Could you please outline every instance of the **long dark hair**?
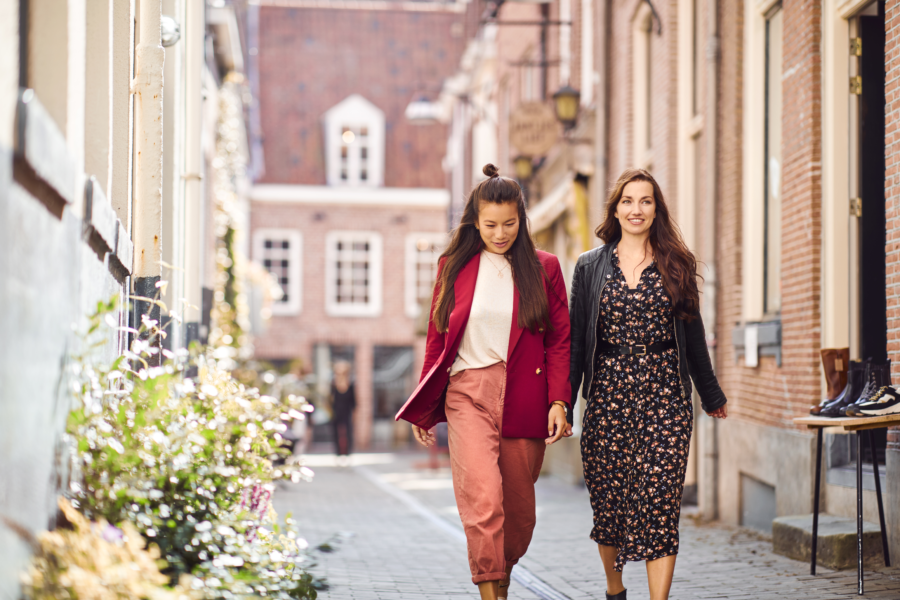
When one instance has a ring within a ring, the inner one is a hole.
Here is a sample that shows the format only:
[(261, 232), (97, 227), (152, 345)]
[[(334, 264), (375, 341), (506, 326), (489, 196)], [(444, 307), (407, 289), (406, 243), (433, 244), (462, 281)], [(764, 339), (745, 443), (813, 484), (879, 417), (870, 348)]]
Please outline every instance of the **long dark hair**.
[(484, 244), (477, 228), (478, 214), (482, 203), (502, 204), (515, 201), (518, 210), (519, 228), (517, 236), (510, 249), (503, 255), (510, 263), (515, 285), (519, 293), (518, 327), (534, 331), (539, 327), (549, 327), (549, 307), (543, 283), (546, 274), (537, 256), (535, 246), (528, 229), (524, 196), (519, 185), (510, 178), (499, 176), (497, 167), (488, 163), (482, 170), (489, 178), (476, 185), (467, 199), (459, 226), (453, 232), (451, 242), (441, 256), (441, 260), (446, 259), (439, 278), (440, 289), (432, 317), (437, 330), (442, 333), (448, 331), (450, 315), (455, 305), (454, 287), (458, 274), (467, 263), (483, 249)]
[(656, 206), (654, 220), (650, 228), (649, 239), (666, 291), (671, 299), (676, 317), (691, 321), (699, 311), (699, 291), (697, 283), (697, 260), (685, 243), (679, 228), (672, 219), (660, 187), (652, 175), (644, 169), (631, 168), (624, 171), (610, 191), (607, 199), (605, 220), (595, 230), (596, 235), (606, 243), (611, 244), (621, 239), (622, 234), (620, 222), (615, 216), (616, 210), (627, 184), (636, 181), (644, 181), (652, 185)]

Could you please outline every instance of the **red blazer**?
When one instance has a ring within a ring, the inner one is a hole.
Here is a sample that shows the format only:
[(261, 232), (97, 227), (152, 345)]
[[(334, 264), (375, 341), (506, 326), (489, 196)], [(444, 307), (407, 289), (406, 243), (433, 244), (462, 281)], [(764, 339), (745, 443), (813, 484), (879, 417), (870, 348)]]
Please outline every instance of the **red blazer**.
[[(508, 355), (506, 388), (502, 429), (502, 436), (509, 438), (546, 438), (549, 407), (553, 401), (560, 400), (570, 406), (570, 331), (566, 290), (557, 256), (537, 250), (538, 257), (548, 276), (544, 283), (549, 305), (550, 329), (541, 328), (535, 332), (517, 326), (519, 291), (515, 290)], [(448, 332), (442, 334), (436, 330), (433, 320), (429, 321), (424, 365), (418, 386), (396, 416), (396, 420), (403, 419), (425, 429), (446, 421), (444, 405), (451, 367), (457, 356), (458, 350), (470, 313), (480, 261), (477, 253), (459, 273), (454, 286), (455, 304), (449, 320)], [(432, 316), (440, 288), (439, 282), (435, 287), (432, 304)]]

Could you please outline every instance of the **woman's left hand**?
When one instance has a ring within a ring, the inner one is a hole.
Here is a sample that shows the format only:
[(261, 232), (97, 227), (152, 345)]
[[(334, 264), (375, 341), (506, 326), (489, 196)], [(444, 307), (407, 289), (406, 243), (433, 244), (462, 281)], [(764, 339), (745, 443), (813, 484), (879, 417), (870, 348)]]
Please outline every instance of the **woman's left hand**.
[(564, 406), (558, 403), (554, 403), (550, 409), (548, 417), (548, 434), (551, 436), (545, 439), (545, 444), (549, 445), (554, 443), (562, 437), (569, 437), (573, 435), (572, 426), (567, 422), (566, 415), (566, 410)]
[(710, 417), (723, 419), (727, 418), (727, 405), (723, 405), (723, 406), (719, 408), (707, 413)]

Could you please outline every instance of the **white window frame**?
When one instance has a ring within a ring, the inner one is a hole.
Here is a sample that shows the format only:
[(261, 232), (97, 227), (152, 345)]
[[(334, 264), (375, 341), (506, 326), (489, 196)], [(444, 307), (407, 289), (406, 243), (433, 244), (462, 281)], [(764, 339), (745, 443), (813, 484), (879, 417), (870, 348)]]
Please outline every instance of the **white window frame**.
[(765, 168), (765, 130), (759, 125), (765, 122), (766, 40), (767, 15), (779, 4), (781, 0), (765, 0), (759, 3), (745, 2), (744, 29), (744, 48), (743, 143), (742, 227), (742, 322), (763, 321), (766, 317), (763, 300), (764, 280), (764, 234), (765, 230), (764, 207), (765, 190), (763, 179)]
[(265, 269), (264, 262), (267, 252), (265, 246), (266, 240), (286, 240), (290, 242), (288, 261), (288, 289), (282, 291), (288, 294), (288, 302), (275, 301), (272, 305), (272, 316), (288, 316), (300, 314), (302, 310), (302, 261), (303, 257), (302, 242), (302, 235), (299, 230), (283, 228), (261, 228), (253, 231), (253, 260)]
[[(325, 303), (326, 313), (330, 316), (355, 317), (376, 317), (381, 315), (383, 307), (383, 239), (380, 233), (369, 231), (331, 231), (326, 234)], [(336, 299), (337, 293), (337, 274), (336, 263), (338, 258), (336, 245), (339, 241), (349, 243), (364, 241), (369, 243), (369, 301), (365, 303), (338, 303)]]
[[(438, 250), (431, 258), (434, 264), (434, 270), (435, 276), (437, 271), (437, 262), (440, 254), (448, 241), (446, 233), (411, 233), (406, 236), (405, 245), (405, 263), (406, 267), (405, 290), (405, 305), (407, 317), (417, 318), (421, 311), (420, 299), (418, 297), (418, 267), (421, 254), (417, 247), (418, 240), (426, 239), (432, 244), (438, 246)], [(430, 283), (434, 284), (434, 278)]]
[[(353, 94), (327, 111), (324, 116), (326, 163), (326, 176), (328, 185), (336, 186), (381, 187), (384, 183), (385, 129), (385, 117), (383, 111), (359, 94)], [(359, 149), (353, 146), (357, 142), (345, 143), (342, 137), (345, 127), (353, 131), (355, 138), (364, 127), (367, 131), (366, 141), (367, 155), (366, 162), (367, 180), (360, 180), (361, 162)], [(341, 178), (342, 159), (341, 152), (343, 146), (348, 146), (348, 176), (346, 180)]]
[(653, 148), (650, 116), (652, 109), (651, 78), (653, 27), (653, 14), (648, 4), (641, 2), (638, 7), (632, 20), (632, 47), (633, 67), (631, 71), (632, 79), (633, 143), (633, 162), (636, 166), (652, 171), (653, 155)]

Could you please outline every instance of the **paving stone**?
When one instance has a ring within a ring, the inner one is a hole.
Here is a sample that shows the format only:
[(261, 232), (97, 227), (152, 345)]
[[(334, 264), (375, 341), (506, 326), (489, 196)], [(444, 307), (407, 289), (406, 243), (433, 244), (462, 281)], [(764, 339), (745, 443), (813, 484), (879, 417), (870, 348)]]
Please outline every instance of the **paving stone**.
[[(321, 600), (417, 600), (478, 598), (477, 587), (471, 584), (464, 545), (435, 524), (434, 515), (459, 529), (449, 470), (430, 471), (416, 468), (424, 455), (356, 455), (354, 467), (335, 468), (326, 456), (308, 457), (316, 474), (313, 483), (280, 485), (274, 500), (279, 515), (292, 511), (311, 547), (337, 537), (336, 551), (327, 554), (317, 553), (318, 563), (312, 572), (327, 578), (331, 587), (320, 595)], [(834, 571), (819, 566), (817, 577), (809, 576), (809, 564), (774, 554), (771, 540), (751, 531), (681, 519), (681, 543), (670, 600), (716, 599), (832, 600), (856, 598), (856, 570)], [(543, 476), (536, 485), (538, 521), (530, 551), (520, 564), (570, 600), (605, 600), (605, 579), (596, 546), (588, 537), (591, 526), (591, 511), (586, 490)], [(900, 600), (900, 567), (866, 571), (866, 599)], [(649, 600), (645, 567), (639, 563), (628, 563), (623, 576), (630, 600)], [(427, 518), (387, 491), (385, 486), (402, 491), (427, 509), (431, 517)], [(510, 589), (510, 600), (535, 600), (539, 597), (515, 582)]]

